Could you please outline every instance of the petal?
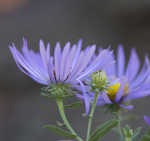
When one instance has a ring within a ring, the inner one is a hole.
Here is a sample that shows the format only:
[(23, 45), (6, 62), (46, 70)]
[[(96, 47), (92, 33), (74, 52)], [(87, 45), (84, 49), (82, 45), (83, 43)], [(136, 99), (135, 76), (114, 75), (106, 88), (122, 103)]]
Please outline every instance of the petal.
[(148, 116), (144, 116), (144, 119), (148, 126), (150, 126), (150, 118)]
[(24, 59), (25, 59), (28, 64), (28, 66), (29, 64), (31, 68), (32, 66), (32, 69), (35, 69), (33, 70), (42, 76), (46, 77), (44, 78), (49, 78), (47, 70), (44, 68), (44, 64), (42, 59), (39, 53), (36, 53), (31, 50), (28, 50), (27, 40), (23, 39), (23, 44), (24, 42), (22, 50)]
[[(106, 65), (104, 68), (104, 70), (106, 73), (109, 79), (110, 76), (110, 78), (115, 77), (116, 77), (117, 73), (116, 70), (117, 72), (116, 67), (116, 62), (112, 63), (110, 65)], [(114, 60), (114, 54), (113, 53), (111, 54), (112, 58), (111, 60)]]
[(72, 62), (76, 53), (77, 48), (76, 44), (75, 46), (74, 44), (70, 50), (70, 52), (68, 52), (67, 56), (64, 62), (65, 62), (64, 75), (64, 80), (66, 80), (70, 79), (71, 70), (72, 64)]
[(55, 66), (54, 64), (55, 68), (55, 75), (54, 73), (56, 81), (59, 81), (60, 79), (60, 73), (61, 69), (60, 71), (61, 56), (61, 51), (60, 44), (58, 43), (56, 43), (56, 45), (54, 53), (54, 62)]
[(150, 88), (149, 90), (141, 91), (137, 90), (128, 94), (128, 95), (124, 97), (124, 101), (131, 100), (133, 100), (145, 97), (145, 96), (149, 96), (150, 94)]
[(70, 57), (69, 59), (68, 56), (70, 52), (70, 42), (66, 43), (66, 44), (62, 52), (61, 62), (60, 66), (61, 64), (60, 73), (60, 80), (63, 80), (61, 81), (65, 80), (66, 74), (67, 73), (66, 68), (66, 63), (70, 61)]
[(127, 83), (127, 82), (126, 78), (122, 77), (124, 78), (121, 78), (120, 83), (120, 87), (116, 95), (115, 101), (118, 102), (119, 102), (123, 95), (125, 86)]
[(80, 80), (84, 78), (85, 77), (86, 77), (92, 73), (93, 72), (97, 70), (103, 70), (104, 66), (105, 68), (106, 66), (111, 64), (111, 62), (112, 64), (114, 60), (112, 60), (112, 56), (110, 55), (113, 53), (108, 50), (103, 50), (90, 64), (82, 74), (81, 72), (81, 74), (77, 79), (79, 80), (80, 78)]
[(87, 116), (90, 110), (90, 97), (86, 92), (84, 85), (80, 80), (79, 82), (81, 86), (84, 100), (85, 106), (85, 112)]
[(145, 60), (145, 61), (141, 71), (137, 77), (130, 85), (131, 88), (133, 88), (137, 87), (142, 84), (149, 75), (150, 73), (150, 63), (148, 58), (146, 55)]
[(78, 44), (77, 48), (78, 47), (73, 60), (72, 63), (71, 72), (72, 72), (76, 64), (81, 51), (82, 41), (83, 40), (79, 40)]
[(132, 105), (126, 105), (120, 104), (120, 107), (128, 110), (131, 110), (135, 107)]
[(99, 97), (97, 101), (97, 106), (101, 106), (107, 104), (112, 104), (112, 102), (107, 95), (108, 94), (101, 92), (103, 93), (99, 94)]
[(85, 51), (81, 52), (80, 56), (82, 53), (82, 57), (81, 55), (80, 58), (78, 62), (79, 62), (77, 66), (76, 67), (76, 68), (72, 73), (71, 75), (73, 76), (72, 80), (76, 79), (77, 76), (86, 69), (87, 65), (91, 62), (91, 58), (93, 57), (96, 47), (95, 45), (92, 46), (87, 48)]
[[(9, 47), (12, 54), (17, 65), (20, 70), (33, 79), (39, 83), (46, 85), (48, 84), (49, 80), (49, 79), (45, 77), (47, 76), (43, 76), (42, 73), (41, 73), (38, 71), (36, 69), (31, 63), (30, 65), (30, 61), (29, 63), (23, 55), (22, 57), (22, 55), (13, 45), (13, 47)], [(28, 55), (27, 53), (26, 55)]]
[(130, 58), (128, 64), (126, 72), (126, 76), (128, 77), (129, 82), (131, 82), (135, 77), (139, 71), (140, 65), (139, 59), (135, 49), (132, 49), (131, 52)]
[(125, 57), (124, 50), (122, 45), (119, 45), (118, 49), (117, 62), (118, 78), (119, 77), (120, 77), (124, 74), (125, 62)]
[(40, 40), (39, 44), (41, 57), (43, 64), (46, 70), (48, 71), (48, 65), (47, 54), (47, 50), (46, 52), (44, 44), (42, 40)]

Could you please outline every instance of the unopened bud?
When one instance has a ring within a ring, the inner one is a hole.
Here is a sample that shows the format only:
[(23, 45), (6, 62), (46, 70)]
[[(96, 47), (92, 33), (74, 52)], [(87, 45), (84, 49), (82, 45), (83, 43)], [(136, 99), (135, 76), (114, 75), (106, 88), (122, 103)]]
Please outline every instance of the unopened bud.
[(92, 74), (91, 86), (94, 91), (96, 90), (97, 92), (97, 90), (101, 91), (105, 89), (107, 85), (108, 82), (107, 79), (106, 73), (103, 71), (97, 71)]

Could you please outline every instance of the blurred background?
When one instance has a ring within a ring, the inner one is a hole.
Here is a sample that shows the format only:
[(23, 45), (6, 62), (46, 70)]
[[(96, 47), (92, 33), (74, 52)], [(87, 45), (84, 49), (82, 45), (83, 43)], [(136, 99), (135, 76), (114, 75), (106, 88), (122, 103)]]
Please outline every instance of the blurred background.
[[(105, 48), (109, 45), (116, 50), (118, 44), (123, 44), (128, 57), (131, 46), (136, 48), (142, 63), (145, 53), (150, 54), (150, 1), (146, 0), (139, 1), (135, 0), (114, 1), (110, 0), (101, 0), (97, 1), (87, 0), (85, 1), (79, 0), (6, 0), (0, 0), (0, 65), (1, 63), (0, 72), (0, 141), (57, 141), (62, 138), (42, 128), (43, 124), (55, 123), (59, 118), (56, 106), (54, 101), (47, 100), (40, 96), (40, 90), (41, 86), (26, 76), (17, 68), (8, 48), (8, 45), (14, 42), (18, 48), (21, 48), (22, 42), (22, 36), (29, 40), (30, 48), (38, 51), (38, 43), (39, 39), (43, 39), (45, 43), (50, 42), (53, 47), (58, 40), (63, 46), (68, 40), (75, 44), (81, 37), (84, 41), (83, 45), (96, 44)], [(131, 112), (136, 114), (140, 117), (136, 120), (132, 121), (132, 126), (135, 127), (145, 125), (144, 130), (147, 127), (143, 121), (143, 114), (150, 115), (148, 108), (150, 105), (150, 98), (148, 97), (135, 103), (135, 109)], [(68, 115), (74, 127), (79, 129), (79, 130), (83, 136), (85, 132), (84, 127), (86, 127), (87, 119), (81, 119), (81, 114), (84, 110), (75, 109), (71, 111), (68, 111)], [(108, 116), (104, 115), (102, 110), (98, 107), (96, 116), (98, 120), (94, 120), (94, 126), (95, 126), (109, 118)], [(109, 140), (111, 141), (116, 140), (115, 135), (112, 131), (107, 138), (105, 136), (103, 140)]]

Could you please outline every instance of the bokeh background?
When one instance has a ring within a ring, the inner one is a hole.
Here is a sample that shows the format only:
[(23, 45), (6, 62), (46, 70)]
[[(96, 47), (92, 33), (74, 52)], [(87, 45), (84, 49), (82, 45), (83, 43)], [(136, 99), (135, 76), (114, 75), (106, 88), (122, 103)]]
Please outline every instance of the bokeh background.
[[(47, 100), (40, 96), (40, 90), (41, 86), (23, 74), (16, 66), (8, 48), (8, 45), (14, 42), (20, 49), (22, 44), (22, 37), (28, 39), (31, 48), (38, 51), (38, 43), (39, 39), (43, 39), (45, 43), (49, 41), (53, 47), (58, 40), (63, 45), (68, 41), (75, 43), (82, 37), (84, 47), (89, 44), (96, 44), (105, 48), (110, 44), (116, 51), (118, 43), (124, 45), (127, 56), (129, 56), (131, 47), (135, 47), (142, 62), (145, 55), (145, 53), (150, 54), (150, 1), (146, 0), (139, 1), (135, 0), (124, 0), (120, 1), (104, 0), (95, 1), (89, 0), (84, 1), (82, 0), (0, 0), (0, 77), (0, 141), (57, 141), (62, 138), (42, 128), (42, 125), (50, 123), (54, 124), (56, 120), (60, 120), (55, 103), (54, 101)], [(145, 131), (146, 126), (142, 119), (144, 114), (150, 115), (149, 109), (150, 103), (150, 99), (149, 97), (135, 102), (135, 109), (131, 112), (138, 115), (138, 119), (131, 121), (133, 127), (144, 126)], [(81, 115), (84, 111), (84, 109), (76, 109), (67, 111), (69, 117), (73, 125), (83, 136), (85, 133), (85, 129), (87, 121), (87, 118), (81, 119)], [(103, 122), (109, 118), (99, 107), (96, 115), (97, 119), (94, 122), (94, 127)], [(104, 140), (116, 141), (117, 139), (114, 133), (110, 132), (109, 137), (104, 137)]]

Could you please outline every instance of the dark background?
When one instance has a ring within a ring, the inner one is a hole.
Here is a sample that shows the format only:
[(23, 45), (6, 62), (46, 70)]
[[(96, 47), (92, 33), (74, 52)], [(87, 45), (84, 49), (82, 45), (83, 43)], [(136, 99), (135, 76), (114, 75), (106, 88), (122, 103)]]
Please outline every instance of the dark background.
[[(29, 40), (30, 47), (36, 51), (38, 48), (38, 43), (39, 39), (43, 39), (46, 42), (50, 42), (54, 48), (56, 41), (60, 41), (63, 46), (68, 40), (75, 44), (81, 37), (84, 42), (84, 46), (95, 43), (99, 46), (103, 46), (105, 49), (109, 44), (116, 50), (118, 44), (123, 44), (128, 57), (131, 47), (135, 47), (140, 57), (142, 64), (145, 53), (150, 54), (150, 1), (146, 0), (139, 1), (135, 0), (124, 0), (120, 1), (104, 0), (93, 1), (91, 0), (29, 0), (0, 0), (0, 141), (57, 141), (62, 138), (42, 128), (42, 125), (50, 123), (54, 124), (56, 120), (59, 120), (59, 117), (56, 106), (54, 101), (47, 100), (40, 96), (40, 90), (41, 86), (23, 74), (16, 66), (8, 48), (8, 45), (14, 41), (18, 48), (21, 48), (22, 40), (23, 36)], [(143, 124), (145, 131), (146, 126), (143, 120), (143, 115), (145, 114), (150, 115), (149, 109), (150, 103), (150, 99), (149, 97), (145, 99), (136, 101), (135, 108), (132, 112), (138, 115), (138, 119), (131, 122), (134, 128)], [(73, 125), (83, 135), (85, 135), (85, 129), (87, 122), (86, 118), (81, 118), (81, 114), (84, 110), (74, 109), (76, 110), (68, 111), (68, 115)], [(94, 120), (94, 127), (108, 119), (109, 119), (109, 116), (105, 115), (101, 109), (97, 108), (96, 120)], [(116, 141), (116, 136), (112, 131), (107, 138), (106, 136), (104, 140)]]

